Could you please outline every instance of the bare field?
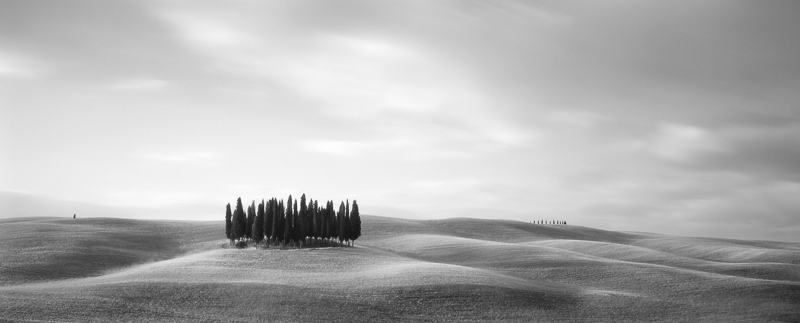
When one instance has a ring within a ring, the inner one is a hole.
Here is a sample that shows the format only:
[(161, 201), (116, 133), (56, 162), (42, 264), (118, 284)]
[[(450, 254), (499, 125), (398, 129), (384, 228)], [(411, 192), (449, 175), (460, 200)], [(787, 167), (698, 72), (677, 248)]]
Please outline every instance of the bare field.
[(800, 322), (800, 244), (759, 241), (677, 237), (643, 233), (612, 232), (577, 226), (537, 225), (522, 222), (470, 219), (419, 221), (371, 216), (363, 216), (363, 235), (353, 248), (261, 249), (227, 249), (223, 222), (179, 222), (114, 219), (67, 219), (45, 218), (0, 220), (0, 321), (176, 321), (292, 321), (301, 322), (362, 321), (583, 321), (587, 322), (700, 321), (757, 322), (769, 321)]

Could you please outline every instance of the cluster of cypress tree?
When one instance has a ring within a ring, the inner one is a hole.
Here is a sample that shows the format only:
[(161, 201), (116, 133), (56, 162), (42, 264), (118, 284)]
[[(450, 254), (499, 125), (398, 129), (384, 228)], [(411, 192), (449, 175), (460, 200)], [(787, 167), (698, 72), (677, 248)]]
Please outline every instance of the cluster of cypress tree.
[(273, 198), (267, 201), (263, 200), (256, 206), (254, 200), (245, 212), (240, 198), (238, 198), (235, 210), (231, 213), (231, 206), (227, 203), (226, 212), (226, 235), (233, 245), (235, 240), (253, 241), (257, 246), (263, 242), (267, 248), (273, 244), (283, 247), (291, 244), (297, 247), (312, 245), (350, 245), (361, 236), (361, 222), (357, 204), (354, 199), (351, 211), (349, 202), (341, 202), (337, 210), (333, 201), (326, 202), (324, 206), (320, 207), (317, 200), (309, 200), (306, 205), (305, 193), (300, 198), (298, 209), (298, 201), (289, 196), (287, 202)]

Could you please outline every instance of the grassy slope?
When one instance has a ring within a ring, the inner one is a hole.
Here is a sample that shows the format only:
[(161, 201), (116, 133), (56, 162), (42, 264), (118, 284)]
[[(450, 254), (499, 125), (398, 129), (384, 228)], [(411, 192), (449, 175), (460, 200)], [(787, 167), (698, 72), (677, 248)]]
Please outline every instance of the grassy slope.
[(66, 219), (62, 218), (32, 218), (28, 219), (0, 219), (0, 285), (33, 282), (100, 275), (109, 271), (137, 264), (169, 259), (196, 249), (208, 248), (208, 242), (217, 240), (220, 231), (218, 223), (195, 222), (188, 226), (184, 222), (148, 221), (106, 218)]
[(467, 219), (424, 221), (364, 216), (364, 236), (356, 242), (357, 248), (328, 248), (293, 250), (223, 249), (223, 223), (139, 221), (116, 219), (16, 219), (0, 221), (0, 314), (11, 320), (101, 321), (130, 318), (183, 321), (255, 320), (306, 321), (447, 320), (474, 321), (737, 321), (800, 320), (800, 244), (675, 237), (651, 234), (611, 232), (576, 226), (534, 225), (520, 222)]

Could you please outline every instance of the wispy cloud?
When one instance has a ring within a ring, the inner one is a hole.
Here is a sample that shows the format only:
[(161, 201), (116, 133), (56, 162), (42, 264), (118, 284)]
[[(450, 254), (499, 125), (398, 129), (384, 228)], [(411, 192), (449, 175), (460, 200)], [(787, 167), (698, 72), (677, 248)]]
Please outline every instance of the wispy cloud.
[(149, 160), (162, 162), (173, 163), (195, 163), (204, 162), (212, 159), (216, 157), (216, 154), (207, 152), (200, 152), (180, 153), (152, 153), (140, 154), (139, 157)]
[(122, 91), (136, 91), (147, 92), (160, 91), (165, 89), (171, 84), (163, 79), (149, 78), (131, 78), (127, 79), (121, 80), (106, 86), (104, 88), (111, 90)]
[(199, 57), (203, 57), (209, 60), (208, 69), (216, 73), (233, 74), (238, 76), (262, 78), (269, 73), (269, 63), (273, 63), (271, 52), (275, 44), (269, 42), (266, 38), (257, 36), (252, 30), (247, 28), (248, 23), (255, 23), (247, 18), (259, 19), (255, 16), (247, 15), (224, 15), (225, 9), (200, 7), (192, 9), (180, 6), (160, 5), (154, 8), (155, 16), (166, 22), (167, 26), (172, 27), (173, 35), (185, 48)]
[(597, 112), (586, 110), (575, 110), (564, 109), (548, 112), (544, 118), (548, 122), (556, 125), (583, 128), (591, 127), (601, 122), (610, 120), (610, 118)]
[(36, 64), (29, 58), (7, 52), (0, 49), (0, 78), (36, 79), (40, 77), (42, 73), (40, 66), (42, 64)]
[(370, 145), (363, 143), (346, 141), (328, 140), (307, 140), (301, 142), (302, 147), (310, 151), (323, 154), (345, 156), (350, 156), (356, 154), (360, 149), (368, 147)]
[(147, 188), (149, 189), (109, 189), (101, 190), (99, 194), (102, 198), (100, 199), (104, 205), (115, 206), (143, 206), (147, 207), (175, 205), (195, 203), (208, 203), (210, 202), (222, 204), (223, 200), (208, 195), (204, 193), (190, 190), (182, 190), (178, 189), (172, 190)]
[[(242, 16), (229, 20), (226, 15), (200, 11), (184, 11), (177, 7), (160, 10), (158, 16), (175, 27), (176, 35), (192, 50), (214, 62), (210, 65), (221, 67), (220, 71), (254, 82), (267, 80), (288, 90), (300, 102), (308, 102), (326, 116), (350, 121), (358, 120), (376, 130), (373, 137), (380, 137), (383, 145), (388, 147), (409, 146), (421, 146), (408, 142), (437, 141), (457, 141), (449, 147), (491, 144), (499, 146), (524, 146), (534, 137), (529, 129), (523, 129), (497, 115), (496, 103), (485, 94), (468, 70), (437, 53), (406, 39), (383, 34), (315, 29), (287, 30), (288, 34), (278, 34), (257, 38), (247, 26), (258, 25), (257, 17)], [(349, 155), (359, 150), (377, 148), (371, 143), (349, 144), (343, 141), (335, 139), (326, 143), (311, 141), (304, 144), (311, 151)], [(437, 127), (451, 127), (451, 131), (426, 131), (429, 138), (423, 140), (411, 139), (433, 119), (448, 120)], [(454, 137), (436, 137), (452, 131), (463, 131), (471, 135), (458, 140)], [(398, 131), (396, 118), (404, 119), (409, 126), (406, 131)], [(393, 127), (394, 134), (382, 133), (381, 128)]]
[(316, 153), (344, 157), (365, 157), (380, 158), (396, 160), (429, 160), (439, 158), (456, 158), (475, 157), (475, 152), (466, 151), (462, 149), (456, 149), (444, 147), (439, 147), (434, 143), (416, 138), (392, 138), (381, 140), (357, 141), (325, 140), (306, 140), (301, 142), (302, 147), (308, 151)]
[(693, 161), (699, 154), (717, 152), (724, 152), (726, 149), (725, 145), (711, 132), (703, 128), (684, 124), (664, 123), (659, 127), (658, 132), (653, 136), (651, 151), (657, 156), (671, 161), (684, 162)]
[(182, 11), (165, 10), (158, 13), (176, 27), (181, 37), (194, 46), (199, 46), (208, 49), (219, 49), (228, 46), (239, 46), (249, 39), (246, 34), (227, 24), (222, 19), (215, 19), (215, 16), (201, 13)]

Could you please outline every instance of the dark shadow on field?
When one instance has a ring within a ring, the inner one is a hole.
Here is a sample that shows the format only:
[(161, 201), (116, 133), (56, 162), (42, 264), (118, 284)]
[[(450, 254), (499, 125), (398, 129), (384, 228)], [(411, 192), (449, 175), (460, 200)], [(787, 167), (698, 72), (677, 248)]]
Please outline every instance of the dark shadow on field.
[(23, 221), (7, 222), (0, 226), (0, 234), (2, 262), (0, 266), (0, 285), (7, 285), (104, 275), (110, 271), (145, 263), (173, 258), (187, 251), (187, 241), (185, 237), (197, 232), (186, 232), (199, 230), (197, 225), (183, 226), (178, 222), (163, 222), (107, 218), (63, 219), (42, 218)]
[[(0, 309), (10, 318), (24, 318), (34, 320), (84, 321), (102, 318), (111, 321), (125, 320), (134, 317), (139, 320), (201, 321), (351, 322), (440, 321), (529, 321), (533, 317), (564, 318), (572, 309), (580, 307), (581, 300), (574, 295), (546, 293), (490, 286), (466, 285), (412, 286), (405, 287), (347, 290), (313, 289), (285, 285), (234, 283), (152, 283), (139, 282), (86, 286), (74, 289), (68, 298), (53, 297), (61, 291), (44, 289), (11, 291), (0, 297)], [(40, 297), (39, 302), (30, 302), (31, 297)]]
[(55, 287), (28, 289), (6, 289), (0, 296), (0, 311), (6, 319), (73, 322), (96, 321), (124, 321), (133, 318), (140, 321), (207, 322), (260, 322), (269, 321), (292, 322), (386, 322), (409, 321), (508, 322), (687, 322), (778, 321), (795, 322), (800, 318), (800, 309), (792, 308), (800, 294), (800, 286), (781, 284), (753, 289), (731, 289), (709, 291), (709, 295), (728, 294), (729, 298), (722, 301), (726, 306), (720, 307), (719, 300), (709, 296), (706, 303), (697, 298), (668, 300), (617, 295), (594, 296), (552, 293), (478, 285), (439, 285), (347, 290), (310, 288), (285, 285), (251, 283), (206, 283), (130, 282), (76, 287), (65, 290)]

